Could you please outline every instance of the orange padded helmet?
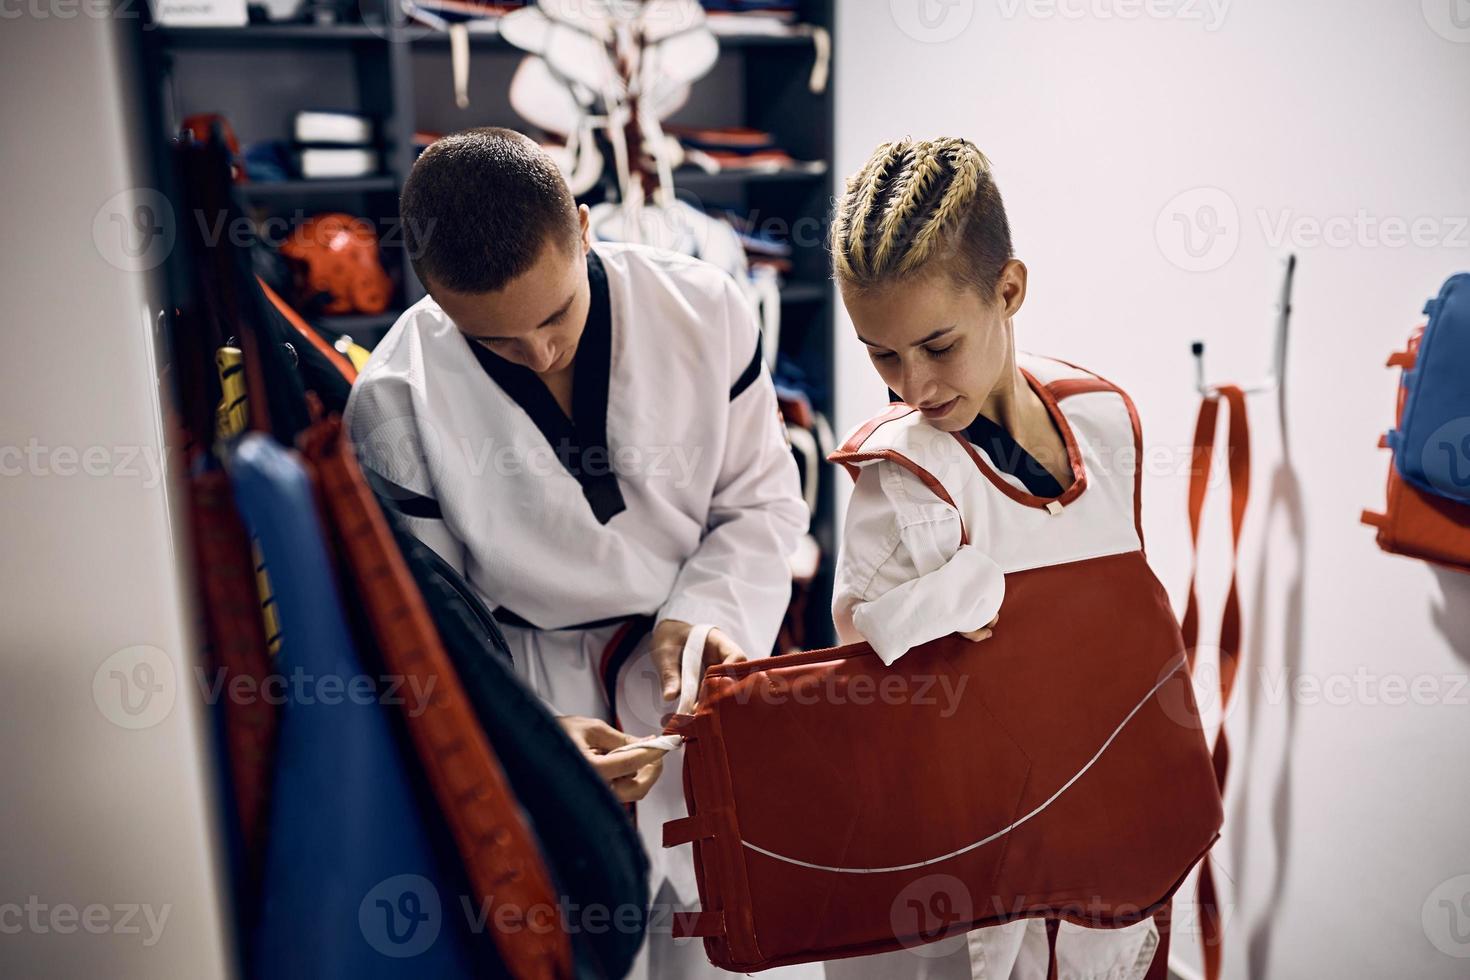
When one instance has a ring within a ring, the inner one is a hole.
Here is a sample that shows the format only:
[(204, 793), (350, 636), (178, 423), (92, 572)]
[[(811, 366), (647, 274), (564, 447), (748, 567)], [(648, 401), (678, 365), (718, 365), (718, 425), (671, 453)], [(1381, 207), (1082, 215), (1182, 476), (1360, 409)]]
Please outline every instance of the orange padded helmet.
[(307, 284), (312, 291), (328, 293), (333, 299), (324, 309), (328, 314), (361, 313), (382, 313), (391, 301), (392, 284), (379, 259), (378, 248), (372, 225), (366, 220), (342, 213), (327, 213), (310, 218), (299, 225), (280, 249), (285, 256), (304, 265)]

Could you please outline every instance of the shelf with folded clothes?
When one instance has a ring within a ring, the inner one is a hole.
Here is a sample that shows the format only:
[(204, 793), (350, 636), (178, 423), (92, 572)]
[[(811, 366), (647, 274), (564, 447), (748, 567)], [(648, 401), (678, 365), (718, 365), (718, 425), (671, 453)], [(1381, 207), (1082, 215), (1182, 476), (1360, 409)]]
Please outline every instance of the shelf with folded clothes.
[(716, 36), (722, 48), (734, 49), (756, 47), (764, 48), (771, 47), (810, 48), (811, 43), (810, 37), (798, 34), (726, 33), (717, 32)]
[[(809, 48), (812, 43), (810, 37), (798, 34), (721, 33), (716, 36), (722, 50), (739, 50), (749, 48)], [(492, 25), (473, 27), (466, 33), (472, 49), (510, 53), (525, 54), (504, 39)], [(407, 40), (416, 45), (449, 47), (450, 42), (449, 33), (414, 24), (400, 28)]]
[[(186, 117), (182, 127), (200, 140), (210, 127), (219, 126), (232, 150), (235, 171), (247, 175), (246, 181), (235, 186), (237, 199), (264, 203), (285, 198), (294, 201), (302, 196), (364, 194), (396, 191), (399, 179), (385, 168), (385, 157), (379, 132), (382, 122), (373, 114), (348, 110), (312, 108), (295, 112), (289, 138), (263, 138), (240, 146), (228, 117), (221, 113), (202, 113)], [(258, 127), (263, 123), (258, 117), (253, 124)]]
[[(413, 42), (434, 45), (449, 45), (448, 27), (457, 24), (465, 24), (468, 43), (474, 48), (508, 51), (519, 51), (501, 36), (500, 27), (502, 17), (532, 4), (516, 2), (488, 2), (484, 0), (410, 0), (406, 5), (407, 22), (398, 29), (402, 37)], [(704, 2), (708, 25), (722, 48), (735, 49), (750, 47), (809, 47), (815, 39), (812, 25), (800, 23), (795, 4), (775, 4), (727, 2)]]
[(442, 18), (434, 17), (435, 11), (431, 8), (425, 8), (425, 17), (415, 17), (411, 9), (406, 21), (397, 27), (397, 37), (414, 45), (431, 46), (449, 46), (451, 38), (446, 25), (454, 23), (463, 23), (466, 27), (466, 36), (472, 48), (510, 53), (520, 51), (506, 40), (499, 31), (498, 18), (477, 18), (439, 23)]
[(235, 192), (238, 197), (248, 200), (258, 200), (274, 198), (331, 194), (335, 195), (387, 191), (395, 191), (397, 187), (397, 178), (391, 175), (374, 175), (360, 178), (297, 178), (275, 181), (254, 181), (236, 185)]
[(810, 51), (815, 44), (823, 62), (830, 51), (830, 36), (825, 27), (800, 20), (794, 13), (788, 18), (774, 18), (721, 13), (707, 9), (707, 24), (723, 48), (785, 48)]
[(221, 27), (157, 27), (152, 31), (165, 46), (176, 49), (189, 48), (318, 45), (332, 45), (348, 43), (387, 43), (390, 28), (381, 24), (279, 24), (271, 23)]
[(801, 5), (791, 0), (701, 0), (708, 26), (716, 34), (763, 35), (780, 36), (802, 28)]
[[(213, 27), (188, 27), (172, 26), (155, 28), (155, 35), (168, 47), (216, 47), (329, 44), (360, 42), (379, 42), (404, 40), (414, 43), (449, 45), (447, 32), (410, 20), (404, 24), (366, 23), (315, 24), (311, 23), (267, 23)], [(769, 23), (757, 18), (718, 16), (711, 18), (711, 25), (722, 48), (769, 47), (809, 47), (813, 42), (806, 25), (791, 23)], [(499, 33), (497, 16), (475, 16), (463, 19), (469, 25), (468, 36), (472, 46), (511, 51), (517, 51)], [(447, 7), (452, 15), (460, 8), (473, 9), (476, 5), (445, 0), (424, 5), (429, 14), (442, 14)]]
[(732, 168), (711, 173), (697, 168), (690, 167), (677, 170), (674, 175), (676, 185), (736, 185), (744, 183), (820, 181), (825, 177), (826, 169), (787, 168), (773, 169), (748, 169)]
[(705, 177), (758, 181), (764, 179), (790, 180), (804, 178), (817, 179), (825, 176), (830, 168), (824, 159), (804, 160), (793, 154), (771, 130), (746, 126), (710, 126), (668, 125), (665, 132), (679, 140), (684, 157), (684, 164), (676, 173), (676, 178), (698, 180)]

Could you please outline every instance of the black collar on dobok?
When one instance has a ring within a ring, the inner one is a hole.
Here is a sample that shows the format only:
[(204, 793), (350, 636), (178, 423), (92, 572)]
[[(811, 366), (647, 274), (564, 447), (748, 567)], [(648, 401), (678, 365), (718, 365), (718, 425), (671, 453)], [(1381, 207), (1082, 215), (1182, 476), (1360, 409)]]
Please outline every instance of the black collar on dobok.
[(607, 444), (607, 410), (612, 342), (612, 316), (607, 274), (596, 252), (587, 253), (590, 304), (586, 325), (575, 357), (571, 420), (566, 416), (547, 387), (533, 371), (499, 357), (477, 342), (469, 343), (473, 353), (487, 374), (524, 410), (549, 443), (565, 470), (576, 479), (598, 522), (604, 524), (626, 508)]
[(1053, 475), (1034, 457), (1018, 443), (1007, 429), (982, 414), (977, 416), (964, 433), (972, 444), (985, 452), (997, 469), (1020, 479), (1030, 494), (1039, 497), (1052, 498), (1062, 496), (1064, 489)]

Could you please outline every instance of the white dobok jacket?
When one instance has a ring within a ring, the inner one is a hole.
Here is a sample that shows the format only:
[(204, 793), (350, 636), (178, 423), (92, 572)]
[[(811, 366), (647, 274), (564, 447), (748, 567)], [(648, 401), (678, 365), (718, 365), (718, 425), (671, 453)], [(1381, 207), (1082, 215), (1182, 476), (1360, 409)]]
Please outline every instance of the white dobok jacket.
[[(694, 259), (633, 245), (597, 244), (587, 258), (592, 308), (574, 361), (573, 417), (568, 419), (540, 379), (463, 336), (431, 297), (406, 311), (371, 355), (345, 410), (348, 429), (378, 487), (393, 496), (415, 534), (463, 573), (504, 624), (518, 673), (556, 712), (615, 720), (630, 734), (650, 734), (660, 729), (658, 687), (643, 641), (621, 658), (622, 687), (637, 689), (629, 705), (611, 704), (619, 663), (609, 664), (610, 649), (631, 616), (714, 624), (753, 658), (768, 655), (791, 596), (788, 559), (809, 521), (750, 308), (726, 273)], [(663, 820), (685, 815), (677, 753), (671, 754), (638, 817), (659, 882), (667, 876), (687, 901), (696, 897), (688, 854), (666, 853), (657, 840)]]

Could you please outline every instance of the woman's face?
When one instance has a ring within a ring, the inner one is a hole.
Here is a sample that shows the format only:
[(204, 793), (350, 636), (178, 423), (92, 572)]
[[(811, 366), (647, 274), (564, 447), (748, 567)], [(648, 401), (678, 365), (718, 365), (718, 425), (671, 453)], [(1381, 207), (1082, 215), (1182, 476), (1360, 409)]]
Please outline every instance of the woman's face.
[(928, 423), (944, 431), (960, 431), (970, 425), (1014, 357), (1009, 321), (1025, 299), (1026, 267), (1014, 258), (1003, 267), (994, 296), (987, 298), (943, 271), (865, 290), (842, 286), (843, 301), (873, 364), (884, 383), (910, 405), (919, 409)]

